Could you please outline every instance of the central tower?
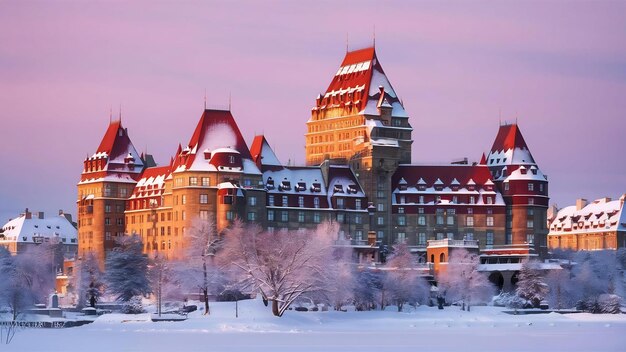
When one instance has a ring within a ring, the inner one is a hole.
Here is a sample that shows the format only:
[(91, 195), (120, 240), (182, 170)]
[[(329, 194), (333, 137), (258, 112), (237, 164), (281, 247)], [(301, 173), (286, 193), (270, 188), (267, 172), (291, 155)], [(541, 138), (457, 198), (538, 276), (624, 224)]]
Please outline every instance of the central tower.
[(399, 98), (384, 72), (375, 52), (375, 48), (371, 47), (346, 53), (345, 57), (325, 93), (318, 95), (311, 117), (307, 123), (306, 144), (306, 161), (308, 165), (317, 165), (326, 161), (335, 164), (347, 164), (353, 169), (369, 199), (377, 209), (372, 230), (376, 232), (377, 239), (386, 243), (390, 232), (391, 178), (399, 163), (411, 163), (412, 126), (408, 123), (409, 118)]

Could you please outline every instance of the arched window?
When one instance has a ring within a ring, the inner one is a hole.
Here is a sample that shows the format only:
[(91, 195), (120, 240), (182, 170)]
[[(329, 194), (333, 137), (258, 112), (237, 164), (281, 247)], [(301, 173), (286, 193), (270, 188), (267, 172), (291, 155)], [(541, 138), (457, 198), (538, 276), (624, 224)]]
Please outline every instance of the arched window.
[(434, 263), (435, 258), (433, 253), (432, 255), (431, 253), (431, 258), (430, 262), (433, 263)]
[(439, 261), (441, 262), (445, 262), (445, 255), (446, 254), (442, 253), (441, 252)]

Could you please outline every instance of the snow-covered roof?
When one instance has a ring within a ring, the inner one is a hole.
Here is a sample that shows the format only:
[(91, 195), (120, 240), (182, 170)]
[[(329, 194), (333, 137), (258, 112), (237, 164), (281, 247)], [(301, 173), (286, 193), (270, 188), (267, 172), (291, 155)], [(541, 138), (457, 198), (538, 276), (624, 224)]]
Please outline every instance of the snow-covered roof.
[(31, 243), (41, 240), (45, 242), (53, 241), (58, 239), (61, 243), (68, 244), (77, 244), (77, 230), (69, 220), (63, 215), (57, 215), (39, 218), (39, 213), (33, 213), (25, 212), (18, 217), (7, 222), (2, 228), (2, 237), (0, 237), (0, 243), (12, 242)]
[(550, 231), (549, 235), (574, 234), (593, 232), (626, 231), (626, 214), (624, 211), (624, 199), (626, 199), (626, 193), (616, 200), (611, 200), (607, 198), (598, 199), (578, 210), (575, 205), (566, 207), (558, 211), (554, 219), (550, 225)]

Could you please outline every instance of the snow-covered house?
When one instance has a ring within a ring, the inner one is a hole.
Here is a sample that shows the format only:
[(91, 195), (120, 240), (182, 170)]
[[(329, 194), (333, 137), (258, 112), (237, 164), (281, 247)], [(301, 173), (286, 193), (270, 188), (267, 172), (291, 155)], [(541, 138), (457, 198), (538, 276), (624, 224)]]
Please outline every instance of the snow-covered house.
[(624, 209), (624, 202), (626, 198), (626, 193), (618, 199), (602, 198), (589, 203), (584, 199), (578, 199), (575, 205), (568, 206), (558, 211), (549, 225), (548, 244), (551, 249), (559, 248), (577, 250), (591, 250), (614, 249), (626, 246), (626, 213)]
[[(33, 213), (27, 209), (16, 218), (9, 220), (0, 230), (0, 246), (4, 246), (13, 254), (22, 253), (30, 248), (46, 244), (60, 244), (65, 258), (74, 258), (77, 252), (78, 242), (77, 230), (71, 220), (71, 216), (60, 211), (58, 215), (45, 217), (44, 212)], [(61, 261), (57, 263), (59, 269), (63, 268), (62, 258), (57, 258)]]

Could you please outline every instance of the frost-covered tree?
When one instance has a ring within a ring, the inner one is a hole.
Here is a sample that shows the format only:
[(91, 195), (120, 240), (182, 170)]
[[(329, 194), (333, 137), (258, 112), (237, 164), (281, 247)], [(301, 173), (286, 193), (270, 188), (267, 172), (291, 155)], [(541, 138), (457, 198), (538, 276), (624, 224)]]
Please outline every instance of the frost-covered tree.
[(477, 254), (471, 253), (464, 249), (456, 249), (451, 252), (447, 266), (439, 279), (439, 284), (440, 292), (444, 292), (445, 297), (448, 302), (453, 302), (460, 301), (462, 304), (462, 309), (465, 310), (465, 305), (469, 311), (470, 306), (476, 304), (489, 302), (494, 294), (495, 288), (484, 273), (478, 271), (480, 262)]
[(225, 273), (224, 269), (219, 267), (215, 258), (220, 246), (220, 239), (216, 231), (214, 221), (210, 219), (208, 220), (198, 220), (194, 225), (187, 233), (189, 244), (185, 251), (186, 255), (184, 259), (175, 264), (174, 271), (183, 289), (187, 292), (198, 290), (202, 292), (204, 307), (204, 315), (210, 315), (209, 297), (211, 294), (216, 295), (223, 291), (225, 283)]
[(396, 305), (399, 312), (401, 312), (405, 304), (416, 305), (426, 302), (429, 296), (430, 288), (427, 282), (421, 277), (417, 275), (415, 260), (414, 256), (410, 252), (409, 247), (403, 243), (395, 246), (393, 252), (387, 261), (383, 283), (389, 302)]
[(25, 309), (35, 303), (40, 302), (45, 302), (46, 297), (54, 288), (55, 273), (53, 259), (53, 252), (49, 246), (42, 244), (43, 245), (28, 249), (24, 252), (12, 257), (5, 248), (0, 249), (0, 299), (3, 305), (8, 306), (11, 310), (13, 320), (16, 320), (19, 314)]
[(534, 261), (525, 261), (522, 265), (518, 275), (518, 279), (516, 291), (517, 295), (526, 300), (534, 307), (537, 308), (540, 306), (540, 302), (548, 295), (548, 287), (543, 278), (538, 262)]
[(81, 308), (87, 305), (94, 308), (96, 304), (102, 295), (104, 290), (103, 274), (99, 266), (98, 261), (94, 254), (90, 252), (85, 255), (79, 263), (77, 268), (75, 281), (76, 283), (78, 299), (77, 306)]
[(382, 277), (379, 272), (374, 272), (367, 269), (363, 269), (356, 272), (355, 277), (356, 279), (354, 291), (354, 302), (356, 310), (363, 311), (375, 309), (377, 304), (377, 296), (379, 295), (382, 288)]
[(550, 307), (553, 307), (557, 309), (569, 308), (574, 306), (576, 302), (574, 282), (570, 271), (567, 267), (559, 270), (550, 270), (545, 279), (545, 281), (549, 289), (547, 297)]
[[(136, 302), (131, 302), (132, 297), (145, 296), (151, 292), (150, 283), (148, 277), (148, 258), (142, 253), (143, 245), (140, 237), (135, 235), (119, 237), (117, 247), (108, 253), (105, 264), (105, 280), (108, 292), (114, 295), (117, 300), (125, 304), (129, 304), (136, 305)], [(128, 308), (133, 312), (137, 312), (137, 310)]]
[(272, 313), (276, 316), (281, 316), (295, 300), (305, 294), (320, 290), (323, 286), (325, 275), (323, 268), (327, 263), (327, 259), (334, 239), (333, 235), (325, 231), (322, 226), (315, 233), (282, 231), (273, 233), (263, 232), (256, 226), (249, 226), (245, 227), (237, 221), (225, 235), (224, 250), (220, 252), (221, 257), (232, 264), (252, 287), (260, 292), (263, 298), (272, 303)]

